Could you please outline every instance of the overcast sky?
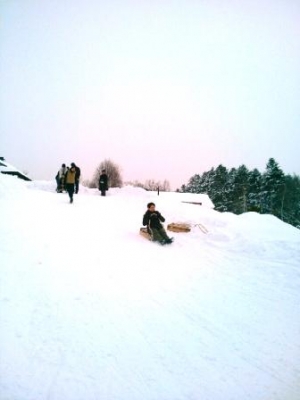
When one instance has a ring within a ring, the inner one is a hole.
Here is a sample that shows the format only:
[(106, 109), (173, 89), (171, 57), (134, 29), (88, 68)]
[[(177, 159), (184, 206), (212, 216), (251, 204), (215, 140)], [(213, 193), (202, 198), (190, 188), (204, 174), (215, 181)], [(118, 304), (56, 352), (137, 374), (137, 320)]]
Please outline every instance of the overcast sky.
[(53, 179), (62, 162), (69, 164), (74, 161), (81, 167), (84, 178), (90, 178), (99, 162), (105, 158), (110, 158), (121, 165), (125, 179), (169, 179), (174, 189), (187, 181), (191, 176), (222, 164), (231, 167), (243, 164), (263, 170), (268, 159), (274, 157), (286, 173), (300, 173), (300, 2), (296, 0), (138, 0), (134, 1), (124, 0), (1, 0), (1, 43), (0, 76), (1, 82), (0, 125), (0, 154), (35, 179)]

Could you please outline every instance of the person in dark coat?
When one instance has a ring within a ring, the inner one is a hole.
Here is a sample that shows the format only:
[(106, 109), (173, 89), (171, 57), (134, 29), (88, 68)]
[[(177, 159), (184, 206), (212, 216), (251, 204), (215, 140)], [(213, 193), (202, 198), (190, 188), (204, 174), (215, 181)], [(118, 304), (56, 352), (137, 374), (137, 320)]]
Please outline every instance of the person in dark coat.
[(73, 203), (73, 196), (75, 188), (76, 172), (76, 170), (74, 166), (71, 166), (70, 170), (69, 168), (66, 174), (65, 183), (66, 189), (69, 195), (70, 201), (70, 203)]
[(108, 189), (108, 177), (106, 173), (106, 170), (104, 169), (101, 174), (99, 178), (99, 191), (101, 191), (101, 196), (105, 196)]
[(74, 163), (71, 163), (71, 167), (74, 167), (76, 172), (75, 177), (75, 194), (77, 194), (79, 190), (79, 184), (81, 172), (80, 168)]
[(155, 204), (151, 202), (147, 206), (147, 210), (143, 217), (143, 225), (148, 227), (147, 228), (148, 232), (151, 236), (153, 241), (157, 241), (162, 244), (167, 244), (172, 243), (172, 239), (168, 237), (168, 236), (161, 222), (165, 222), (165, 218), (159, 213), (161, 212), (156, 211)]

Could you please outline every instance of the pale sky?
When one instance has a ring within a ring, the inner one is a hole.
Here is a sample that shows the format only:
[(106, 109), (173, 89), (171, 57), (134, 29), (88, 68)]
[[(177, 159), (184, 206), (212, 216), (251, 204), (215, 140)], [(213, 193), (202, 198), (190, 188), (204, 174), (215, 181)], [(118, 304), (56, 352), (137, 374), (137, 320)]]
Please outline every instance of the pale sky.
[(233, 168), (243, 164), (263, 170), (268, 159), (274, 157), (286, 173), (300, 173), (300, 2), (296, 0), (142, 0), (138, 1), (120, 0), (0, 0), (1, 24), (0, 82), (1, 86), (0, 109), (0, 155), (35, 179), (53, 179), (61, 164), (74, 162), (81, 167), (84, 179), (90, 178), (99, 162), (108, 157), (121, 165), (125, 180), (168, 179), (174, 189), (187, 182), (190, 177), (220, 164)]

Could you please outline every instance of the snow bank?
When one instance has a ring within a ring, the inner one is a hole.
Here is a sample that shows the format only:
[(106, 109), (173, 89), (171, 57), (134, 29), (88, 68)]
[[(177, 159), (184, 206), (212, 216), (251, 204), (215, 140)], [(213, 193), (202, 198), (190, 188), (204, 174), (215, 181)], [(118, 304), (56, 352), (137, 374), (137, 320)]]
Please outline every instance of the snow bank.
[(55, 192), (56, 190), (57, 185), (55, 180), (50, 181), (40, 180), (34, 180), (32, 181), (27, 183), (27, 187), (30, 189), (46, 191), (51, 192)]
[(9, 175), (5, 175), (1, 173), (0, 174), (0, 198), (14, 198), (19, 197), (27, 193), (25, 181), (22, 180), (15, 176)]
[(127, 196), (137, 197), (142, 197), (146, 198), (150, 196), (149, 195), (147, 191), (142, 188), (136, 187), (129, 185), (127, 185), (121, 188), (111, 188), (110, 191), (115, 194), (119, 194)]
[[(56, 189), (57, 185), (55, 180), (50, 181), (42, 180), (33, 180), (35, 181), (27, 182), (26, 184), (29, 189), (44, 191), (49, 192), (56, 192)], [(92, 194), (95, 189), (90, 189), (82, 185), (79, 186), (79, 191), (82, 193), (88, 194)]]

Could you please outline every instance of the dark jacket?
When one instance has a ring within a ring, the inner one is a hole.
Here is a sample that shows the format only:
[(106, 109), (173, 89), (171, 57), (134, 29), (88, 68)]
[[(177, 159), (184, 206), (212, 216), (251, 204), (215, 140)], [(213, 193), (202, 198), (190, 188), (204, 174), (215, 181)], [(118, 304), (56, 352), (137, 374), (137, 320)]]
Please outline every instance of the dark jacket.
[(143, 225), (146, 226), (146, 225), (151, 228), (156, 229), (161, 229), (162, 227), (162, 226), (161, 222), (165, 222), (165, 218), (157, 211), (152, 212), (148, 210), (147, 211), (143, 217)]
[(81, 171), (79, 167), (77, 166), (75, 166), (75, 172), (76, 170), (75, 177), (76, 181), (80, 179)]
[(105, 174), (101, 174), (99, 180), (99, 190), (104, 189), (104, 190), (108, 190), (108, 178), (107, 174), (103, 173)]

